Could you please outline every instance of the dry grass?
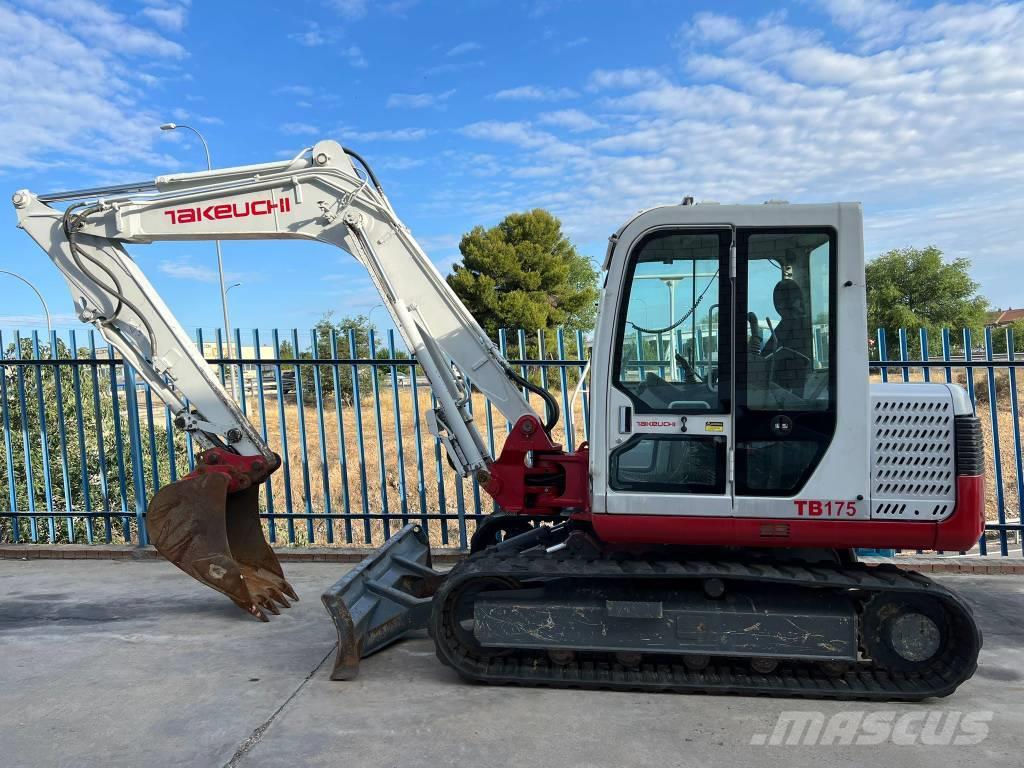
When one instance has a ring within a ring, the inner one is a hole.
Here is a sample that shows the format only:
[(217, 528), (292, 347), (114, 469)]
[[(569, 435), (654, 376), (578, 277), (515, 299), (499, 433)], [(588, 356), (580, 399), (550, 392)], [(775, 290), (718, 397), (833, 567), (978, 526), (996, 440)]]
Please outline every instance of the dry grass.
[[(418, 388), (419, 438), (422, 445), (422, 470), (417, 463), (417, 438), (412, 389), (382, 387), (377, 403), (372, 397), (364, 398), (357, 411), (355, 407), (342, 402), (341, 415), (344, 443), (339, 439), (338, 414), (333, 396), (325, 398), (322, 425), (316, 404), (305, 404), (303, 409), (305, 441), (301, 440), (299, 409), (293, 395), (285, 395), (284, 412), (285, 439), (282, 439), (278, 401), (273, 396), (265, 399), (268, 444), (288, 459), (287, 473), (283, 467), (271, 479), (274, 513), (286, 513), (289, 495), (294, 513), (323, 513), (328, 501), (335, 520), (276, 520), (276, 541), (289, 542), (289, 529), (293, 529), (296, 543), (328, 544), (330, 530), (334, 544), (345, 544), (350, 533), (354, 545), (383, 542), (385, 525), (394, 533), (402, 523), (354, 517), (367, 514), (407, 514), (412, 520), (423, 514), (457, 514), (460, 496), (467, 515), (479, 508), (485, 515), (493, 509), (488, 495), (471, 480), (461, 480), (448, 464), (443, 450), (427, 430), (424, 415), (431, 407), (431, 396), (427, 388)], [(475, 529), (471, 519), (461, 533), (459, 520), (434, 520), (428, 522), (432, 542), (457, 545)], [(490, 408), (495, 455), (500, 452), (506, 435), (506, 421), (496, 409)], [(473, 410), (479, 430), (487, 435), (488, 406), (484, 397), (478, 393), (473, 397)], [(257, 397), (247, 400), (248, 413), (256, 425), (260, 422)], [(576, 444), (583, 439), (583, 416), (576, 404)], [(565, 442), (564, 419), (554, 431), (555, 441)], [(361, 417), (363, 445), (360, 450), (357, 425)], [(395, 412), (396, 395), (401, 430), (396, 429)], [(351, 517), (344, 515), (346, 494)], [(308, 463), (303, 464), (303, 444)], [(406, 492), (402, 493), (403, 472)]]

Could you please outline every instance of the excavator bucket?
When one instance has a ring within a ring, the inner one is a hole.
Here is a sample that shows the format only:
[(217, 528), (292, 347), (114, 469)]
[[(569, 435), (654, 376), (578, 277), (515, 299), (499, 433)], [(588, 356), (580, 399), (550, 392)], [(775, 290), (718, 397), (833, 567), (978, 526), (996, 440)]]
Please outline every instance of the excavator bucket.
[(356, 678), (360, 660), (389, 645), (411, 631), (425, 628), (430, 616), (432, 597), (445, 575), (432, 569), (429, 543), (426, 531), (420, 525), (406, 525), (383, 546), (350, 571), (322, 595), (322, 602), (337, 627), (338, 649), (331, 680), (350, 680)]
[(289, 607), (289, 598), (298, 601), (297, 595), (285, 579), (279, 561), (264, 537), (258, 511), (258, 484), (237, 492), (228, 494), (229, 477), (218, 473), (207, 473), (180, 480), (160, 489), (150, 503), (147, 514), (147, 532), (150, 540), (160, 554), (187, 574), (227, 596), (237, 605), (262, 621), (268, 621), (265, 611), (280, 614), (278, 606)]

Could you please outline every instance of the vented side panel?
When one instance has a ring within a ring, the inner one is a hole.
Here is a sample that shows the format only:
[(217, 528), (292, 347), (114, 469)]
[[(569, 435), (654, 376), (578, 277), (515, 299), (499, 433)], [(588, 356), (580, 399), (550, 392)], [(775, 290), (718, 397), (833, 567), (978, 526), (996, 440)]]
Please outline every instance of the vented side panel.
[(885, 385), (872, 387), (872, 477), (871, 518), (876, 519), (890, 519), (936, 521), (944, 519), (954, 512), (955, 505), (956, 445), (955, 414), (949, 390), (945, 386), (921, 384), (887, 393)]

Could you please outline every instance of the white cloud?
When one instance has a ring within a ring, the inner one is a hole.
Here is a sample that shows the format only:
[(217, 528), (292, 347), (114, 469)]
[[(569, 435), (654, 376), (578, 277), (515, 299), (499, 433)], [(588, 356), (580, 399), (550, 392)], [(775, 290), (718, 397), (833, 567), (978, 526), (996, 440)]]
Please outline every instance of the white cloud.
[[(217, 270), (212, 266), (204, 266), (197, 264), (188, 256), (173, 259), (163, 259), (157, 266), (158, 271), (173, 278), (211, 284), (220, 282)], [(229, 272), (225, 271), (225, 282), (243, 281), (247, 283), (261, 281), (264, 277), (259, 274), (250, 274), (242, 272)]]
[(344, 17), (351, 20), (359, 19), (366, 15), (368, 5), (367, 0), (328, 0), (328, 5), (333, 8)]
[(741, 22), (735, 17), (707, 12), (703, 12), (695, 15), (691, 23), (684, 25), (683, 31), (686, 36), (710, 42), (718, 42), (734, 40), (742, 35), (743, 29)]
[(376, 167), (384, 170), (403, 171), (423, 166), (427, 161), (421, 157), (397, 156), (385, 156), (375, 162)]
[(187, 2), (183, 4), (170, 3), (151, 5), (142, 9), (140, 13), (160, 27), (171, 32), (180, 32), (185, 26), (188, 11)]
[(565, 128), (573, 132), (587, 131), (602, 127), (602, 124), (578, 109), (567, 109), (542, 114), (537, 117), (538, 123)]
[(644, 68), (625, 68), (627, 69), (610, 70), (598, 69), (591, 73), (588, 84), (588, 89), (593, 90), (629, 89), (660, 86), (667, 83), (666, 79), (658, 72), (652, 69)]
[(478, 42), (472, 41), (468, 41), (456, 45), (447, 51), (445, 55), (449, 57), (462, 55), (468, 53), (480, 50), (482, 46)]
[(170, 261), (165, 259), (159, 263), (158, 270), (162, 273), (174, 278), (183, 279), (207, 283), (216, 283), (220, 279), (217, 272), (214, 268), (200, 266), (185, 260)]
[(514, 144), (523, 147), (538, 147), (553, 141), (554, 137), (550, 134), (533, 130), (528, 123), (499, 121), (482, 121), (464, 126), (459, 132), (470, 138)]
[(274, 93), (282, 95), (291, 95), (305, 97), (310, 97), (314, 94), (314, 90), (310, 86), (300, 85), (288, 85), (275, 89)]
[(187, 121), (210, 125), (223, 125), (223, 120), (217, 116), (207, 115), (197, 113), (178, 107), (171, 110), (171, 115), (176, 122), (183, 123)]
[(326, 44), (329, 39), (329, 35), (324, 32), (318, 23), (310, 21), (306, 23), (306, 27), (304, 31), (287, 34), (287, 38), (307, 47), (317, 47)]
[[(660, 202), (675, 203), (685, 195), (735, 202), (860, 200), (865, 203), (868, 255), (888, 246), (935, 244), (952, 255), (969, 255), (986, 292), (997, 303), (1019, 305), (1019, 281), (1006, 281), (1020, 260), (1017, 246), (1024, 238), (1024, 77), (1024, 3), (920, 4), (821, 0), (833, 19), (814, 29), (778, 13), (742, 20), (695, 15), (678, 39), (682, 77), (666, 69), (626, 68), (593, 72), (586, 84), (597, 102), (585, 108), (542, 113), (532, 121), (482, 119), (459, 130), (468, 139), (514, 146), (514, 153), (474, 154), (474, 146), (446, 163), (464, 168), (449, 198), (438, 197), (438, 211), (459, 199), (475, 220), (498, 218), (506, 210), (536, 206), (551, 207), (578, 240), (597, 242), (634, 211)], [(475, 176), (486, 177), (487, 186), (471, 192), (463, 186)], [(602, 130), (596, 137), (583, 132), (598, 115)]]
[(127, 163), (173, 169), (177, 164), (174, 159), (153, 148), (162, 135), (153, 127), (163, 120), (143, 98), (153, 76), (146, 72), (136, 75), (140, 65), (173, 67), (188, 54), (181, 45), (97, 3), (80, 0), (61, 2), (25, 1), (17, 8), (0, 3), (0, 111), (0, 168), (53, 167), (62, 163), (84, 165), (100, 176), (104, 165), (120, 167)]
[(92, 0), (23, 0), (23, 5), (30, 8), (41, 16), (54, 18), (60, 22), (60, 28), (68, 31), (81, 39), (104, 47), (111, 52), (126, 54), (150, 54), (180, 58), (186, 54), (182, 46), (156, 33), (133, 24), (123, 15), (110, 10), (103, 5)]
[(406, 18), (407, 12), (419, 4), (419, 0), (392, 0), (391, 2), (387, 2), (380, 6), (383, 11), (400, 18)]
[(368, 67), (368, 62), (360, 48), (357, 46), (353, 45), (346, 48), (342, 49), (341, 53), (348, 59), (351, 66), (358, 68), (364, 68)]
[(404, 108), (419, 109), (435, 107), (441, 108), (448, 99), (456, 92), (452, 89), (439, 93), (391, 93), (385, 105), (389, 108)]
[(321, 131), (315, 126), (307, 123), (299, 122), (290, 122), (280, 125), (280, 132), (286, 135), (317, 135)]
[(589, 38), (584, 36), (582, 37), (578, 37), (562, 43), (559, 47), (563, 50), (570, 50), (582, 46), (589, 42)]
[(493, 95), (493, 99), (504, 100), (527, 101), (552, 101), (576, 98), (579, 94), (572, 89), (563, 87), (559, 88), (545, 86), (525, 85), (499, 91)]
[(327, 45), (333, 50), (348, 60), (350, 65), (357, 68), (365, 68), (369, 65), (360, 47), (356, 45), (342, 45), (340, 41), (344, 38), (337, 28), (325, 28), (315, 21), (306, 21), (304, 31), (289, 33), (287, 37), (305, 47), (319, 47)]
[(484, 60), (469, 60), (463, 59), (461, 60), (450, 61), (423, 69), (422, 74), (426, 76), (434, 76), (444, 74), (449, 74), (469, 69), (475, 69), (485, 66)]
[(343, 127), (338, 133), (344, 141), (376, 142), (380, 141), (403, 142), (419, 141), (427, 137), (431, 131), (423, 128), (415, 128), (393, 129), (364, 131), (347, 129)]

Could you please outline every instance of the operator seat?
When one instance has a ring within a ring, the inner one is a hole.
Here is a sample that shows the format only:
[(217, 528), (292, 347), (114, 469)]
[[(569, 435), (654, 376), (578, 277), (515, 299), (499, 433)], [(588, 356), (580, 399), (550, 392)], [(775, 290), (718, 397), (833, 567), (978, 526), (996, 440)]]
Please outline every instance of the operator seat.
[(775, 354), (772, 379), (774, 383), (802, 397), (811, 367), (812, 346), (810, 321), (803, 291), (799, 284), (790, 278), (778, 281), (773, 291), (773, 302), (781, 320), (762, 350), (763, 357)]

